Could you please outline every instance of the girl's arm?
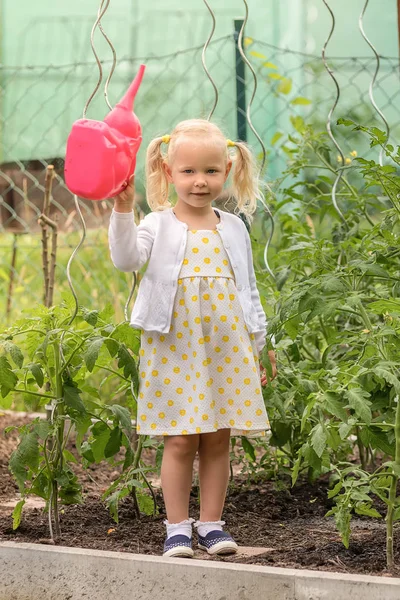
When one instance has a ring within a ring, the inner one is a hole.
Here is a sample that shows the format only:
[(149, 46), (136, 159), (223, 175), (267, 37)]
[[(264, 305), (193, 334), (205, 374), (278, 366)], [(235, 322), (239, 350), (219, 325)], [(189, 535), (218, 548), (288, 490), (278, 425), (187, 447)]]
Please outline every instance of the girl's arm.
[(155, 232), (151, 222), (151, 215), (146, 216), (138, 227), (135, 223), (133, 210), (134, 202), (134, 188), (132, 179), (125, 190), (118, 196), (114, 200), (114, 208), (110, 218), (109, 233), (109, 244), (112, 262), (120, 270), (126, 272), (138, 271), (146, 262), (149, 258), (155, 236)]

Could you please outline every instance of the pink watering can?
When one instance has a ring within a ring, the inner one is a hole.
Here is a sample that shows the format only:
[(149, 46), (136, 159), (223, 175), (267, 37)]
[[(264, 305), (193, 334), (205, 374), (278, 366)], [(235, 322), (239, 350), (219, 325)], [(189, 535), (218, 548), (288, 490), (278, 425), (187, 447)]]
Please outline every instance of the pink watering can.
[(76, 121), (73, 125), (67, 141), (65, 164), (65, 176), (66, 184), (70, 191), (80, 197), (93, 200), (101, 200), (115, 196), (125, 188), (129, 179), (134, 173), (136, 165), (136, 156), (142, 140), (140, 123), (133, 111), (133, 105), (135, 97), (143, 78), (145, 66), (141, 65), (134, 80), (121, 100), (101, 122), (84, 118)]

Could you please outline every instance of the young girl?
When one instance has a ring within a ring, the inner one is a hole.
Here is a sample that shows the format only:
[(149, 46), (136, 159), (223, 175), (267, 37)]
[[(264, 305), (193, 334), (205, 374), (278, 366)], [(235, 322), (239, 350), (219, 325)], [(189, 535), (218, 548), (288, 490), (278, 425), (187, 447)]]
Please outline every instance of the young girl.
[[(218, 127), (204, 120), (189, 120), (179, 124), (170, 135), (153, 139), (147, 151), (147, 200), (152, 211), (136, 227), (133, 214), (134, 193), (132, 182), (116, 199), (110, 222), (109, 237), (112, 261), (117, 268), (127, 272), (136, 271), (148, 262), (132, 313), (131, 325), (142, 330), (140, 356), (140, 385), (137, 414), (137, 430), (140, 435), (164, 435), (164, 451), (161, 472), (161, 480), (167, 515), (167, 533), (163, 556), (192, 556), (192, 520), (188, 514), (194, 457), (199, 453), (200, 520), (194, 523), (198, 534), (198, 546), (210, 554), (235, 553), (238, 547), (230, 535), (222, 529), (221, 517), (229, 478), (230, 435), (263, 435), (268, 422), (260, 385), (266, 383), (266, 376), (260, 377), (259, 355), (265, 344), (266, 322), (256, 285), (250, 240), (245, 224), (238, 216), (212, 207), (212, 202), (219, 197), (232, 166), (231, 151), (235, 153), (233, 173), (233, 190), (238, 208), (248, 219), (255, 210), (259, 189), (254, 158), (245, 144), (227, 140)], [(177, 201), (173, 208), (168, 201), (169, 185), (175, 185)], [(276, 373), (274, 352), (269, 351), (273, 378)]]

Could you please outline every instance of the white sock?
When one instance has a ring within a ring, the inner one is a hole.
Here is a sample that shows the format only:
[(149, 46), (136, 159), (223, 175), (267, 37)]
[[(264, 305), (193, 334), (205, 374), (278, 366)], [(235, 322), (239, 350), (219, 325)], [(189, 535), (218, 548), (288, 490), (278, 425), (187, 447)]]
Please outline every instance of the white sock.
[(191, 539), (192, 535), (192, 524), (194, 521), (194, 519), (189, 519), (183, 521), (179, 523), (171, 523), (167, 520), (163, 521), (167, 529), (167, 538), (177, 535), (184, 535)]
[(222, 527), (226, 523), (223, 521), (206, 522), (196, 521), (194, 524), (200, 536), (204, 537), (211, 531), (222, 531)]

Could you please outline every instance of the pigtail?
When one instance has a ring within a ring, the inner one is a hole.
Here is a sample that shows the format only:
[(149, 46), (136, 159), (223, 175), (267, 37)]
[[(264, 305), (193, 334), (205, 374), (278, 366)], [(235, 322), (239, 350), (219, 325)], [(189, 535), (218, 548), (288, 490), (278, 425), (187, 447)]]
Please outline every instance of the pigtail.
[(148, 147), (146, 157), (146, 176), (147, 202), (152, 211), (165, 209), (171, 206), (168, 200), (169, 192), (169, 184), (163, 165), (165, 158), (161, 150), (161, 145), (164, 141), (164, 137), (158, 137), (151, 141)]
[(244, 142), (235, 142), (234, 145), (236, 149), (236, 157), (233, 163), (232, 191), (237, 201), (237, 210), (245, 215), (250, 223), (252, 219), (252, 215), (255, 211), (257, 207), (257, 200), (262, 197), (260, 188), (261, 184), (259, 177), (256, 161), (249, 147)]

